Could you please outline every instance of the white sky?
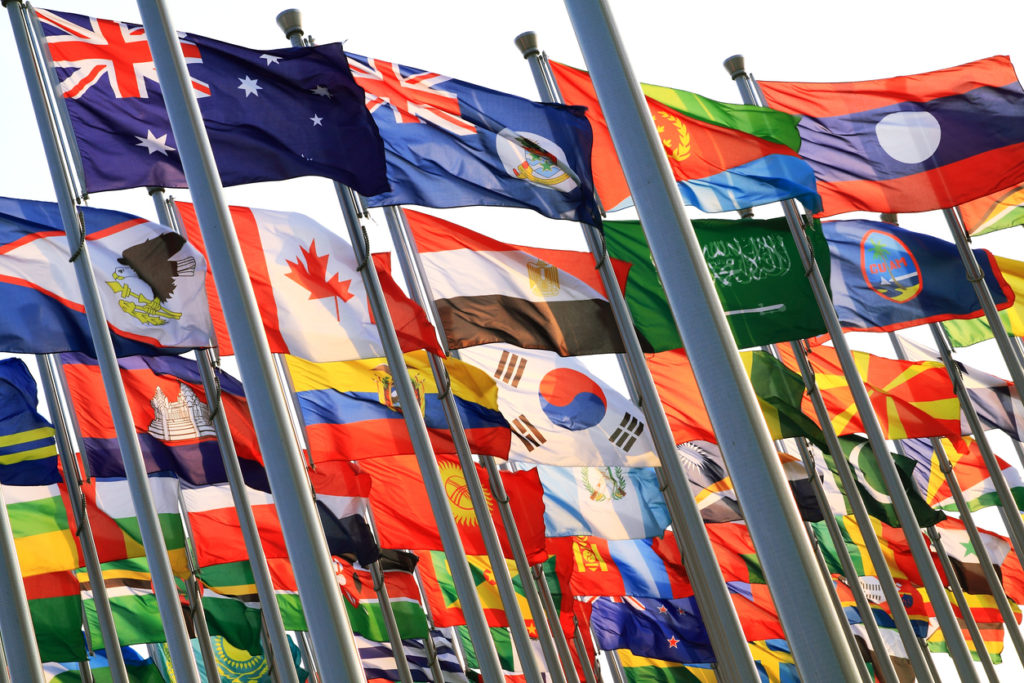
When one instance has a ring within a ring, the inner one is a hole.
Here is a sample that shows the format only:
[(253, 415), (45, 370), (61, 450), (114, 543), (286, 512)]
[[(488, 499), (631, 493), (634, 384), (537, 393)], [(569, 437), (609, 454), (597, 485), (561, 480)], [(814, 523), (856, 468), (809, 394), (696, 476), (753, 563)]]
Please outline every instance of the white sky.
[[(690, 90), (719, 100), (739, 102), (737, 90), (720, 64), (730, 55), (744, 53), (750, 73), (767, 80), (846, 81), (910, 74), (948, 67), (996, 54), (1005, 54), (1024, 66), (1019, 8), (1013, 3), (982, 0), (969, 3), (862, 0), (857, 3), (739, 1), (691, 3), (668, 0), (609, 0), (637, 77), (642, 81)], [(320, 43), (343, 41), (352, 52), (429, 70), (537, 100), (530, 70), (512, 42), (521, 31), (536, 30), (542, 47), (552, 59), (584, 67), (564, 6), (554, 0), (523, 0), (518, 3), (462, 0), (342, 3), (319, 1), (302, 4), (305, 29)], [(53, 201), (54, 197), (8, 20), (0, 21), (0, 94), (4, 124), (0, 131), (0, 195)], [(288, 45), (274, 18), (289, 5), (259, 0), (241, 2), (174, 0), (170, 4), (176, 29), (264, 50)], [(443, 211), (444, 217), (507, 241), (558, 247), (584, 248), (575, 224), (553, 222), (527, 210), (480, 208)], [(344, 234), (331, 183), (319, 178), (226, 189), (229, 202), (269, 209), (301, 211)], [(138, 23), (138, 7), (128, 0), (50, 0), (40, 6)], [(90, 204), (154, 217), (151, 199), (142, 189), (96, 195)], [(1021, 227), (980, 238), (975, 244), (1013, 258), (1023, 259)], [(967, 363), (1007, 376), (990, 341), (961, 355)], [(948, 234), (940, 214), (901, 216), (902, 225), (944, 237)], [(1000, 674), (1007, 680), (1024, 677), (1008, 643)], [(381, 216), (370, 228), (373, 249), (380, 250), (389, 244)], [(855, 345), (886, 354), (884, 340), (859, 336)], [(1004, 441), (997, 451), (1011, 463), (1018, 460)], [(770, 207), (757, 211), (760, 217), (779, 215)], [(944, 665), (944, 677), (956, 678), (951, 666)], [(931, 345), (928, 333), (910, 335)], [(994, 515), (981, 518), (995, 528)]]

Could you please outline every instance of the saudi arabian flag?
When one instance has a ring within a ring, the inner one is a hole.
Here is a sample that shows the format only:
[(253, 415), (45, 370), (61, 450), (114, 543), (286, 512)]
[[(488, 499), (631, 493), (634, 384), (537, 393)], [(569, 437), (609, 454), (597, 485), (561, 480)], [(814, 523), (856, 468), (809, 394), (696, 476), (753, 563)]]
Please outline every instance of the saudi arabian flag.
[[(694, 220), (693, 226), (738, 347), (745, 348), (816, 336), (826, 331), (785, 218), (765, 220)], [(654, 265), (646, 238), (639, 221), (605, 221), (604, 226), (605, 242), (610, 256), (631, 263), (625, 297), (636, 327), (657, 352), (680, 348), (682, 344), (663, 288)], [(825, 282), (829, 283), (830, 271), (829, 250), (817, 220), (807, 234)]]
[[(999, 270), (1006, 282), (1016, 295), (1012, 306), (999, 311), (999, 316), (1008, 334), (1018, 337), (1024, 337), (1024, 262), (993, 255)], [(992, 330), (986, 318), (982, 317), (961, 320), (957, 319), (941, 322), (954, 347), (965, 347), (993, 338)]]

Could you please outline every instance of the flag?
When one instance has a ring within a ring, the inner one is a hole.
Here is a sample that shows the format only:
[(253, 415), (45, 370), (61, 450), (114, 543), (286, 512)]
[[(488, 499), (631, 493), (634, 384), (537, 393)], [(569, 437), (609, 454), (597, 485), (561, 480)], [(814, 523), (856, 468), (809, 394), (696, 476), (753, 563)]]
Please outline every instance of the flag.
[[(1001, 663), (1004, 644), (1005, 623), (992, 596), (964, 593), (967, 605), (980, 631), (986, 652), (994, 664)], [(963, 636), (974, 660), (979, 660), (979, 654), (967, 628), (960, 607), (953, 598), (951, 591), (946, 591)], [(948, 653), (947, 641), (940, 628), (928, 637), (927, 642), (929, 651)], [(1018, 624), (1021, 620), (1021, 612), (1017, 604), (1011, 603), (1011, 608)], [(926, 600), (927, 593), (923, 592)]]
[(716, 442), (716, 438), (690, 363), (682, 349), (646, 355), (646, 362), (661, 401), (675, 441), (679, 443), (697, 440), (711, 442)]
[[(945, 368), (941, 363), (926, 361), (915, 362), (891, 359), (853, 350), (854, 362), (865, 385), (886, 439), (897, 439), (934, 436), (960, 437), (960, 404)], [(808, 351), (807, 357), (836, 433), (841, 435), (864, 432), (864, 427), (834, 348), (818, 344)], [(795, 371), (798, 367), (791, 349), (779, 345), (778, 351), (783, 363)], [(805, 413), (813, 414), (810, 397), (805, 395), (803, 404)]]
[[(313, 175), (331, 178), (369, 196), (387, 190), (382, 141), (374, 123), (363, 107), (364, 92), (352, 79), (341, 44), (259, 51), (189, 34), (177, 34), (222, 183), (227, 186)], [(185, 179), (155, 68), (143, 26), (61, 12), (36, 10), (77, 142), (89, 192), (148, 186), (186, 187)], [(341, 149), (342, 155), (327, 151)]]
[[(198, 364), (187, 358), (137, 356), (119, 359), (121, 375), (143, 457), (149, 472), (172, 471), (184, 481), (196, 485), (228, 481)], [(96, 360), (81, 354), (62, 356), (63, 369), (90, 473), (100, 477), (125, 477), (125, 472), (111, 412), (103, 408), (107, 404), (100, 369)], [(269, 490), (254, 429), (241, 382), (218, 369), (219, 406), (225, 413), (243, 474), (250, 485), (265, 490)]]
[(640, 539), (661, 535), (670, 522), (668, 511), (655, 470), (650, 468), (596, 467), (558, 467), (541, 465), (536, 468), (543, 488), (545, 535), (556, 536), (591, 535), (609, 539)]
[[(901, 524), (875, 454), (866, 438), (856, 435), (838, 437), (839, 444), (855, 479), (859, 495), (869, 515), (895, 528)], [(890, 457), (896, 465), (896, 470), (919, 527), (927, 527), (937, 523), (946, 517), (944, 513), (934, 509), (933, 501), (926, 497), (915, 484), (915, 460), (907, 448), (908, 457), (893, 453), (885, 453), (880, 457)], [(811, 451), (816, 462), (816, 467), (832, 512), (839, 515), (852, 514), (853, 510), (831, 451), (812, 446)], [(903, 440), (904, 445), (909, 444), (911, 440)]]
[(609, 540), (595, 536), (551, 537), (547, 541), (548, 550), (557, 558), (556, 567), (565, 566), (569, 568), (568, 584), (571, 594), (582, 596), (618, 596), (629, 595), (639, 597), (668, 598), (685, 597), (692, 594), (692, 588), (681, 564), (670, 562), (655, 550), (656, 539)]
[(67, 491), (63, 483), (34, 486), (0, 486), (0, 495), (6, 506), (22, 576), (27, 577), (39, 574), (76, 569), (82, 566), (81, 550), (72, 525), (73, 513)]
[[(765, 584), (764, 573), (745, 522), (733, 522), (729, 523), (704, 524), (714, 553), (726, 582), (754, 583)], [(673, 532), (669, 531), (661, 538), (652, 539), (653, 550), (669, 566), (681, 567), (685, 565)]]
[[(967, 291), (967, 280), (956, 246), (944, 240), (902, 229), (887, 223), (862, 220), (822, 222), (832, 260), (838, 266), (832, 270), (831, 282), (832, 298), (838, 317), (844, 328), (868, 331), (891, 331), (906, 327), (956, 318), (969, 318), (983, 315), (981, 304), (972, 292)], [(976, 249), (974, 253), (997, 308), (1005, 308), (1013, 304), (1014, 294), (1000, 272), (994, 256), (986, 250)]]
[[(287, 364), (303, 420), (306, 426), (311, 454), (315, 462), (326, 460), (351, 460), (414, 453), (390, 369), (385, 359), (376, 359), (316, 364), (289, 355)], [(456, 359), (447, 358), (443, 361), (452, 384), (451, 390), (472, 450), (479, 454), (507, 458), (511, 439), (508, 424), (498, 411), (497, 390), (494, 381), (486, 373)], [(434, 450), (442, 454), (455, 452), (447, 418), (426, 353), (417, 351), (404, 357)]]
[[(251, 566), (248, 560), (199, 568), (198, 576), (204, 587), (221, 596), (233, 599), (251, 609), (259, 609), (259, 599)], [(267, 558), (269, 573), (284, 625), (287, 630), (307, 630), (307, 627), (290, 562), (282, 558)], [(222, 609), (210, 601), (215, 598), (204, 590), (204, 606), (208, 611), (212, 605), (217, 609)]]
[(1018, 184), (1013, 186), (964, 203), (959, 206), (960, 216), (969, 235), (976, 236), (1024, 224), (1024, 185)]
[[(357, 635), (356, 642), (367, 680), (396, 681), (400, 678), (391, 643), (370, 641)], [(457, 655), (453, 649), (451, 641), (438, 630), (433, 630), (429, 635), (433, 642), (438, 664), (444, 674), (444, 683), (455, 683), (468, 682)], [(433, 681), (433, 674), (430, 667), (430, 658), (423, 639), (403, 639), (402, 643), (405, 657), (414, 681)]]
[[(465, 624), (460, 597), (450, 570), (448, 558), (443, 551), (416, 551), (420, 557), (419, 570), (424, 592), (435, 628)], [(508, 626), (508, 619), (500, 597), (489, 559), (484, 555), (467, 555), (471, 576), (476, 586), (484, 616), (489, 626)], [(506, 560), (519, 605), (529, 633), (536, 637), (536, 631), (514, 561)]]
[[(524, 348), (546, 349), (564, 356), (617, 352), (623, 351), (608, 297), (590, 253), (512, 246), (433, 216), (408, 210), (406, 214), (449, 346), (454, 349), (495, 342), (505, 342)], [(624, 264), (619, 264), (616, 274), (621, 289), (626, 276)]]
[[(101, 648), (97, 650), (87, 658), (89, 670), (88, 674), (83, 675), (82, 666), (79, 661), (59, 663), (53, 662), (43, 662), (43, 673), (49, 683), (84, 683), (88, 681), (103, 683), (114, 680), (111, 672), (106, 650)], [(152, 659), (144, 658), (131, 647), (122, 647), (122, 658), (131, 683), (165, 683), (159, 669)]]
[[(681, 663), (634, 655), (629, 649), (619, 649), (615, 653), (622, 667), (626, 683), (714, 683), (716, 679), (712, 669), (702, 669), (698, 672), (693, 672), (691, 668)], [(705, 671), (707, 676), (701, 676)]]
[[(509, 629), (501, 627), (493, 627), (489, 629), (491, 639), (494, 645), (502, 671), (504, 683), (525, 683), (522, 664)], [(455, 631), (461, 645), (467, 669), (472, 676), (472, 680), (484, 683), (484, 679), (480, 671), (480, 664), (467, 626), (460, 625), (455, 627)], [(545, 663), (542, 653), (538, 652), (538, 640), (531, 640), (530, 644), (535, 653), (536, 662), (540, 666), (542, 681), (551, 680), (545, 669)]]
[[(951, 441), (945, 438), (941, 439), (943, 450), (952, 467), (952, 471), (963, 493), (969, 509), (973, 511), (986, 507), (1002, 505), (994, 483), (976, 442), (968, 437)], [(958, 509), (939, 461), (929, 441), (924, 439), (909, 439), (903, 441), (905, 453), (913, 462), (913, 482), (917, 491), (931, 507), (953, 511)], [(1024, 509), (1024, 483), (1019, 472), (1008, 463), (996, 457), (1003, 476), (1019, 509)]]
[[(916, 586), (923, 585), (920, 572), (910, 551), (903, 529), (892, 527), (876, 519), (871, 518), (872, 529), (867, 533), (872, 533), (877, 537), (888, 567), (894, 579), (898, 581), (908, 582)], [(864, 531), (858, 527), (853, 515), (836, 516), (843, 538), (859, 576), (876, 576), (877, 572), (864, 544)], [(824, 521), (812, 523), (812, 528), (830, 572), (837, 574), (843, 573), (835, 547)]]
[(82, 629), (82, 599), (78, 581), (71, 570), (22, 577), (40, 657), (43, 662), (81, 661), (87, 657)]
[[(795, 197), (815, 212), (820, 208), (812, 170), (796, 155), (801, 146), (795, 117), (755, 106), (727, 104), (684, 91), (642, 84), (647, 103), (684, 201), (706, 212), (730, 211)], [(567, 102), (587, 106), (587, 116), (594, 130), (594, 156), (595, 182), (603, 205), (611, 210), (624, 206), (629, 194), (602, 110), (587, 72), (550, 61), (559, 89)]]
[[(986, 579), (979, 558), (979, 550), (970, 539), (963, 522), (954, 518), (948, 518), (935, 527), (939, 537), (939, 541), (949, 557), (955, 577), (964, 592), (979, 595), (993, 595), (993, 589)], [(1008, 539), (999, 535), (979, 528), (978, 531), (984, 551), (993, 565), (999, 577), (1002, 573), (1001, 568), (1008, 556), (1013, 551)]]
[[(293, 354), (312, 361), (335, 361), (384, 356), (384, 348), (371, 313), (363, 279), (351, 245), (340, 236), (303, 214), (230, 206), (232, 220), (259, 309), (271, 352)], [(378, 265), (380, 285), (401, 346), (406, 352), (422, 348), (441, 353), (434, 330), (421, 308), (405, 295), (388, 273)], [(211, 276), (206, 287), (220, 354), (226, 355), (234, 353), (221, 302)], [(194, 205), (177, 201), (176, 206), (185, 234), (205, 256), (205, 247)]]
[[(199, 487), (182, 486), (182, 497), (192, 531), (198, 565), (202, 567), (246, 560), (248, 555), (242, 535), (241, 526), (229, 486), (222, 484)], [(288, 558), (284, 537), (272, 495), (246, 487), (246, 496), (259, 532), (264, 554), (269, 558)]]
[(704, 522), (719, 523), (743, 519), (742, 511), (723, 457), (717, 445), (707, 441), (691, 441), (677, 446), (677, 454), (689, 481), (690, 489)]
[(368, 199), (371, 206), (410, 204), (443, 208), (474, 205), (507, 206), (533, 209), (548, 217), (598, 224), (590, 168), (591, 130), (581, 108), (537, 103), (417, 68), (349, 54), (349, 63), (357, 83), (366, 91), (366, 104), (384, 139), (387, 170), (391, 191)]
[(200, 597), (211, 638), (223, 638), (225, 642), (237, 651), (262, 653), (263, 648), (260, 638), (262, 614), (259, 608), (237, 599), (219, 594), (207, 587), (200, 584)]
[(607, 598), (596, 598), (592, 603), (591, 626), (599, 647), (604, 650), (628, 649), (636, 655), (683, 663), (710, 663), (716, 661), (702, 619), (693, 609), (685, 609), (680, 605), (684, 600), (668, 601), (628, 597), (615, 602)]
[[(206, 265), (202, 254), (171, 230), (126, 213), (85, 207), (78, 208), (90, 254), (92, 272), (117, 355), (179, 353), (188, 347), (207, 347), (212, 329), (203, 294)], [(0, 293), (7, 306), (0, 332), (0, 350), (15, 353), (45, 353), (77, 351), (95, 354), (81, 294), (58, 207), (56, 203), (0, 198)]]
[(798, 127), (802, 143), (799, 154), (813, 167), (826, 216), (858, 210), (887, 213), (909, 213), (951, 207), (1024, 181), (1024, 162), (1018, 153), (1024, 143), (1024, 126), (1015, 112), (1024, 104), (1024, 94), (1008, 57), (996, 56), (934, 72), (868, 81), (844, 83), (793, 83), (760, 81), (760, 86), (769, 107), (802, 116)]
[[(381, 566), (384, 584), (391, 602), (392, 610), (400, 633), (403, 638), (425, 638), (428, 631), (426, 616), (420, 600), (420, 593), (414, 572), (419, 558), (413, 553), (388, 549), (382, 551)], [(347, 611), (354, 632), (369, 640), (383, 642), (389, 639), (382, 609), (374, 587), (375, 583), (370, 572), (355, 566), (335, 556), (332, 561), (340, 589), (346, 600)]]
[(58, 459), (53, 426), (37, 412), (38, 399), (36, 382), (23, 361), (16, 358), (0, 360), (0, 483), (8, 485), (40, 485), (57, 483), (62, 480), (58, 467)]
[[(802, 408), (801, 399), (805, 390), (805, 384), (799, 372), (787, 366), (767, 351), (743, 351), (741, 359), (757, 398), (761, 410), (773, 439), (806, 436), (813, 442), (822, 443), (824, 438), (816, 423), (808, 417), (806, 409)], [(778, 345), (778, 351), (784, 359), (787, 345)]]
[[(237, 683), (273, 683), (274, 674), (271, 662), (264, 653), (253, 653), (234, 647), (224, 636), (210, 636), (218, 674)], [(159, 644), (155, 649), (154, 657), (157, 664), (168, 683), (179, 683), (174, 673), (170, 658), (169, 650), (166, 644)], [(304, 683), (310, 680), (310, 675), (302, 666), (302, 652), (292, 637), (287, 636), (291, 660), (299, 682)], [(199, 641), (192, 640), (192, 649), (201, 681), (208, 680)]]
[[(1008, 334), (1018, 337), (1024, 337), (1024, 262), (993, 255), (998, 268), (1007, 284), (1015, 295), (1013, 305), (999, 312), (1000, 319)], [(965, 347), (993, 338), (992, 331), (985, 316), (968, 320), (951, 320), (942, 323), (954, 347)]]
[[(443, 549), (420, 469), (414, 455), (364, 460), (359, 463), (360, 470), (371, 478), (370, 503), (380, 544), (388, 548)], [(544, 504), (541, 484), (536, 471), (525, 470), (516, 472), (503, 472), (501, 477), (527, 556), (534, 562), (543, 561), (547, 556), (544, 544)], [(457, 460), (439, 456), (438, 464), (446, 495), (465, 550), (468, 554), (481, 555), (487, 552), (479, 529), (477, 516), (471, 502), (464, 474)], [(490, 514), (506, 557), (512, 557), (502, 518), (491, 493), (489, 476), (482, 466), (476, 465)], [(402, 496), (396, 496), (395, 491), (402, 491)]]
[(489, 373), (498, 387), (498, 405), (511, 427), (514, 437), (509, 452), (509, 460), (562, 466), (575, 465), (582, 466), (619, 465), (627, 467), (656, 466), (660, 464), (642, 411), (627, 397), (597, 376), (580, 361), (571, 357), (560, 357), (551, 352), (519, 349), (500, 344), (489, 344), (461, 350), (461, 360)]
[[(95, 477), (81, 484), (85, 506), (100, 562), (106, 562), (146, 556), (139, 523), (127, 480), (122, 478), (105, 478)], [(169, 473), (156, 473), (147, 476), (148, 486), (172, 569), (177, 576), (186, 576), (188, 572), (185, 545), (185, 536), (178, 504), (178, 480)]]
[[(785, 218), (765, 220), (693, 220), (692, 224), (738, 348), (744, 348), (816, 336), (826, 330)], [(631, 263), (625, 290), (625, 297), (635, 326), (657, 352), (681, 348), (682, 343), (641, 225), (638, 221), (604, 221), (603, 232), (609, 256)], [(830, 264), (827, 247), (819, 223), (805, 231), (825, 281), (829, 282)]]

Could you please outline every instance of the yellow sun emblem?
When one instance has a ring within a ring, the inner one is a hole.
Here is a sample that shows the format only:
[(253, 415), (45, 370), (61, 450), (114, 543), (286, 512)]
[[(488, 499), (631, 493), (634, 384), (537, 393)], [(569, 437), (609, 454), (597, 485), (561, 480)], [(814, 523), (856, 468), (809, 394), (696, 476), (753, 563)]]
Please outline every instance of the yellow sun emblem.
[[(440, 462), (439, 467), (445, 491), (449, 501), (453, 516), (457, 524), (467, 526), (478, 526), (478, 521), (471, 500), (467, 484), (461, 468), (456, 462)], [(493, 510), (494, 502), (488, 490), (484, 489), (484, 494), (489, 513)]]

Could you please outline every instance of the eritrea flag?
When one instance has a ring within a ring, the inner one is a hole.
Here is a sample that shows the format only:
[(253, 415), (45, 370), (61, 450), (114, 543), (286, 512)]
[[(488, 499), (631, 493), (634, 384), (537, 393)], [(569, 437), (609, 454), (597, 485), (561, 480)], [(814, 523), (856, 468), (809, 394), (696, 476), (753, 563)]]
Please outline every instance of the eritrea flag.
[[(706, 212), (724, 212), (795, 198), (812, 211), (820, 210), (820, 199), (816, 193), (814, 175), (809, 165), (797, 155), (801, 141), (796, 129), (797, 117), (761, 107), (723, 103), (688, 92), (665, 87), (641, 84), (684, 202)], [(566, 103), (585, 106), (594, 134), (592, 161), (596, 188), (607, 210), (624, 208), (632, 203), (609, 130), (588, 73), (553, 61), (550, 65)]]

